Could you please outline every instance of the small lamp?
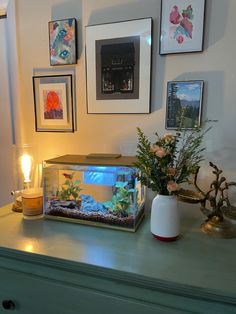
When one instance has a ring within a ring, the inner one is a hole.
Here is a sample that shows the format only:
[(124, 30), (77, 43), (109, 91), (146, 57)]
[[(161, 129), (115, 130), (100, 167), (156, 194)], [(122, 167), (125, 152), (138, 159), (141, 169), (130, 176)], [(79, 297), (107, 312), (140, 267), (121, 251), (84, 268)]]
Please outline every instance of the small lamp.
[(20, 155), (20, 160), (21, 170), (23, 174), (24, 178), (24, 189), (28, 189), (30, 188), (30, 184), (31, 180), (30, 178), (32, 170), (32, 156), (26, 153), (24, 153), (21, 157)]
[(10, 193), (12, 194), (14, 198), (14, 202), (12, 208), (13, 211), (22, 212), (22, 194), (23, 190), (29, 190), (31, 186), (33, 171), (33, 159), (31, 151), (31, 147), (27, 145), (22, 145), (24, 146), (18, 147), (16, 154), (17, 154), (17, 175), (18, 179), (17, 190)]

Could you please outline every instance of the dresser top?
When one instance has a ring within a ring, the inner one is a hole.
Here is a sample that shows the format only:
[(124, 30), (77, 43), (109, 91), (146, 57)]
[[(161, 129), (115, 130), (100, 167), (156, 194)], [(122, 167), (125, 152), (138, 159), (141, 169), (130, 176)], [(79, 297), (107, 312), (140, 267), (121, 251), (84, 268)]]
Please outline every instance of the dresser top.
[(181, 217), (181, 235), (178, 241), (170, 243), (164, 243), (154, 239), (149, 230), (149, 216), (147, 215), (135, 233), (58, 221), (48, 220), (24, 220), (21, 213), (12, 212), (10, 205), (0, 208), (0, 258), (7, 252), (15, 254), (25, 256), (29, 259), (39, 255), (42, 263), (45, 258), (54, 258), (65, 265), (72, 262), (76, 265), (86, 265), (92, 267), (122, 274), (131, 279), (140, 276), (152, 282), (169, 282), (187, 287), (193, 287), (202, 291), (214, 293), (218, 295), (230, 297), (236, 300), (236, 239), (219, 239), (210, 237), (200, 231), (200, 225), (204, 218), (201, 214), (197, 205), (182, 203), (180, 207)]

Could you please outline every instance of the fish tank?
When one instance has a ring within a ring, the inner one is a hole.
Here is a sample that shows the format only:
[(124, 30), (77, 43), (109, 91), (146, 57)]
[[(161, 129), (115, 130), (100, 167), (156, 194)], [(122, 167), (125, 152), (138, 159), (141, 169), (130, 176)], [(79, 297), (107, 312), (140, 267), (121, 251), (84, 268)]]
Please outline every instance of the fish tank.
[(136, 158), (131, 156), (122, 156), (118, 154), (91, 154), (89, 155), (66, 155), (51, 159), (43, 162), (43, 200), (44, 214), (46, 218), (62, 220), (84, 224), (125, 230), (135, 232), (144, 216), (145, 192), (145, 188), (137, 178), (138, 170), (134, 165)]

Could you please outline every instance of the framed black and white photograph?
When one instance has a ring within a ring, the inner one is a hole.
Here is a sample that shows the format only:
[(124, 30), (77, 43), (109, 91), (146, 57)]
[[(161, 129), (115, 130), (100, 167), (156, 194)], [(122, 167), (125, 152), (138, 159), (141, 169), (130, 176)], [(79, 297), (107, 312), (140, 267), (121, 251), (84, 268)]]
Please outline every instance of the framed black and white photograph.
[(203, 50), (204, 26), (205, 4), (205, 0), (162, 0), (161, 4), (160, 33), (160, 40), (159, 51), (161, 55), (168, 54), (178, 53), (195, 52), (199, 52)]
[(166, 129), (177, 129), (180, 125), (181, 120), (181, 128), (188, 129), (192, 129), (201, 126), (201, 120), (202, 102), (204, 81), (200, 80), (194, 80), (192, 81), (171, 81), (167, 83), (167, 95), (166, 118)]
[(74, 132), (74, 117), (73, 98), (72, 91), (73, 93), (72, 82), (72, 75), (54, 75), (50, 76), (33, 76), (33, 89), (34, 97), (35, 119), (35, 127), (37, 132)]
[(135, 20), (105, 24), (88, 26), (86, 28), (86, 58), (87, 80), (87, 109), (88, 113), (150, 113), (150, 86), (151, 64), (151, 40), (152, 18), (144, 18)]

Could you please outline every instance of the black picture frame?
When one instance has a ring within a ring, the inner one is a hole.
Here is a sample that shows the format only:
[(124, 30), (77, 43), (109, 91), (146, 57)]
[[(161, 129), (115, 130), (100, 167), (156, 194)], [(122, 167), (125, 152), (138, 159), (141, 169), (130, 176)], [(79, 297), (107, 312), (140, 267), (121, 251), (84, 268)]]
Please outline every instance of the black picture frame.
[(176, 0), (173, 4), (173, 0), (161, 0), (160, 28), (159, 45), (159, 53), (160, 55), (184, 53), (201, 52), (203, 51), (204, 37), (205, 11), (206, 4), (206, 0), (191, 0), (188, 1)]
[(86, 54), (87, 110), (87, 114), (113, 114), (150, 113), (151, 83), (151, 61), (152, 39), (152, 18), (138, 19), (118, 22), (86, 26)]
[(166, 129), (178, 129), (180, 126), (180, 120), (182, 120), (181, 129), (193, 129), (201, 126), (202, 101), (203, 97), (204, 81), (202, 80), (191, 80), (189, 81), (171, 81), (167, 82), (167, 93), (166, 116)]
[(66, 19), (56, 20), (48, 22), (49, 40), (49, 47), (50, 65), (52, 66), (69, 65), (76, 64), (78, 55), (77, 48), (77, 20), (74, 18), (68, 18)]
[(38, 132), (75, 132), (74, 114), (73, 93), (73, 85), (72, 74), (67, 74), (65, 75), (57, 75), (35, 76), (32, 77), (33, 83), (34, 104), (35, 118), (35, 130)]

